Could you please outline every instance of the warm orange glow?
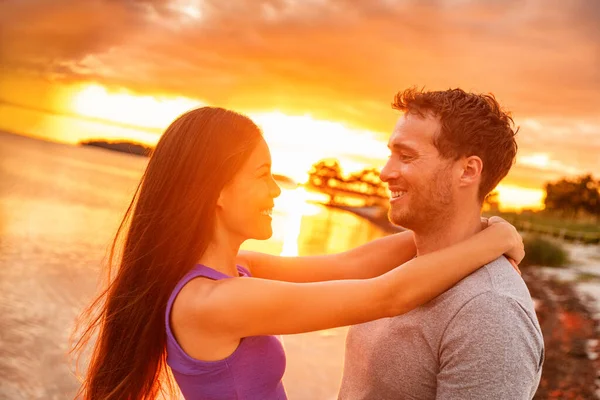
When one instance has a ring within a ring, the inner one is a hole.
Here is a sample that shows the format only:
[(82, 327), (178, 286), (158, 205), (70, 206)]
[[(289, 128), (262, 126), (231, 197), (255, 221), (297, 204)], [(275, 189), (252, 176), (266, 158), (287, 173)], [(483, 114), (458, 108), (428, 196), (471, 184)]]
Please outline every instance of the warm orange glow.
[[(168, 6), (172, 10), (180, 13), (184, 18), (188, 18), (194, 21), (202, 18), (203, 16), (201, 5), (202, 0), (172, 0)], [(181, 23), (181, 20), (177, 21)]]
[(126, 123), (144, 128), (165, 128), (178, 116), (186, 111), (203, 105), (201, 102), (184, 97), (170, 98), (163, 98), (151, 96), (139, 96), (130, 94), (126, 92), (112, 93), (102, 86), (93, 84), (85, 86), (80, 92), (75, 94), (72, 100), (72, 107), (75, 112), (83, 116), (99, 118), (118, 123)]
[(519, 157), (519, 163), (526, 165), (537, 167), (542, 169), (547, 168), (550, 164), (550, 160), (548, 154), (540, 153), (533, 153), (535, 154), (527, 155)]
[(545, 193), (543, 189), (526, 188), (510, 185), (501, 184), (496, 188), (499, 193), (498, 197), (500, 204), (500, 208), (504, 211), (526, 209), (539, 210), (544, 208), (543, 200), (544, 200)]
[[(341, 123), (316, 119), (309, 115), (291, 116), (278, 111), (247, 113), (262, 129), (266, 140), (271, 146), (274, 172), (286, 175), (301, 183), (307, 181), (308, 171), (312, 164), (324, 158), (338, 158), (341, 162), (344, 172), (348, 173), (372, 166), (381, 167), (385, 161), (388, 152), (384, 141), (385, 135), (370, 131), (351, 128)], [(132, 127), (127, 129), (106, 125), (106, 137), (116, 137), (107, 133), (118, 130), (123, 138), (135, 141), (156, 142), (159, 136), (143, 130), (148, 129), (160, 132), (179, 115), (190, 109), (204, 105), (203, 101), (182, 97), (139, 96), (126, 91), (112, 92), (103, 86), (96, 84), (88, 84), (80, 88), (69, 101), (74, 114), (118, 124), (125, 124)], [(538, 209), (543, 208), (544, 193), (542, 189), (526, 188), (511, 183), (498, 185), (499, 199), (503, 210), (521, 209), (525, 208)], [(519, 163), (543, 169), (552, 163), (547, 153), (532, 153), (519, 158)], [(285, 253), (294, 251), (288, 249)]]
[[(504, 189), (501, 200), (508, 204), (541, 207), (540, 189), (550, 181), (599, 171), (600, 128), (596, 41), (587, 28), (596, 25), (595, 14), (565, 2), (556, 2), (558, 21), (540, 1), (528, 9), (528, 16), (550, 28), (544, 35), (552, 40), (554, 52), (540, 45), (527, 24), (505, 24), (503, 18), (488, 21), (496, 28), (483, 30), (477, 22), (484, 16), (497, 15), (496, 5), (483, 6), (477, 2), (461, 2), (461, 7), (436, 7), (427, 2), (411, 2), (406, 24), (397, 24), (398, 2), (378, 2), (375, 19), (372, 1), (355, 2), (353, 7), (336, 7), (335, 2), (289, 0), (277, 2), (178, 0), (138, 2), (134, 8), (127, 1), (62, 1), (14, 1), (2, 7), (4, 40), (0, 49), (3, 66), (0, 75), (0, 130), (72, 144), (91, 138), (114, 140), (128, 139), (154, 145), (167, 125), (179, 114), (200, 104), (219, 105), (249, 113), (262, 126), (273, 153), (274, 171), (304, 182), (311, 164), (323, 158), (338, 157), (345, 173), (368, 167), (382, 168), (387, 152), (384, 145), (398, 115), (389, 105), (396, 91), (415, 86), (433, 90), (461, 87), (472, 92), (493, 93), (502, 105), (512, 112), (520, 130), (516, 138), (519, 145), (518, 161), (504, 181), (504, 187), (520, 187), (521, 191)], [(431, 38), (450, 31), (452, 36), (443, 41), (448, 51), (436, 51), (440, 41)], [(436, 30), (415, 21), (425, 18), (435, 24)], [(412, 38), (399, 44), (389, 38)], [(133, 90), (144, 91), (148, 96), (136, 95)], [(549, 79), (566, 74), (570, 79)], [(513, 47), (513, 37), (523, 38)]]
[[(315, 119), (308, 115), (300, 116), (291, 116), (276, 112), (252, 113), (247, 114), (262, 128), (266, 140), (272, 149), (274, 171), (289, 176), (299, 182), (306, 182), (307, 172), (312, 164), (323, 158), (335, 157), (341, 160), (345, 171), (353, 172), (371, 165), (353, 161), (351, 156), (359, 154), (376, 163), (384, 158), (387, 152), (385, 144), (376, 138), (377, 133), (349, 128), (340, 123)], [(134, 95), (126, 92), (112, 93), (102, 86), (93, 84), (85, 86), (73, 96), (71, 103), (74, 112), (86, 117), (100, 118), (111, 122), (128, 124), (142, 128), (153, 128), (164, 129), (179, 115), (190, 109), (205, 105), (200, 101), (183, 97), (173, 98)], [(140, 136), (136, 135), (130, 140), (138, 140)]]
[[(307, 173), (312, 164), (324, 158), (336, 158), (340, 160), (345, 172), (354, 172), (381, 162), (387, 156), (387, 148), (380, 135), (371, 131), (354, 129), (337, 122), (327, 121), (315, 119), (309, 115), (299, 116), (289, 116), (277, 111), (265, 113), (250, 113), (249, 116), (262, 128), (265, 138), (272, 150), (274, 168), (300, 182), (306, 182), (308, 175)], [(353, 156), (359, 155), (368, 162), (353, 160)]]

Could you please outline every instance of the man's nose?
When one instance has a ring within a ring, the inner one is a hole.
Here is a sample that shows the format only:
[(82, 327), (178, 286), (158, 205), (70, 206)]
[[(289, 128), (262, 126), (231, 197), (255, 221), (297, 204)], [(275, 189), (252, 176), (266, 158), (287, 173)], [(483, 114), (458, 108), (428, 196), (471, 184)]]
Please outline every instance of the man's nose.
[(399, 174), (398, 170), (394, 168), (392, 164), (388, 161), (383, 168), (380, 173), (380, 178), (383, 182), (387, 182), (392, 181), (398, 178)]

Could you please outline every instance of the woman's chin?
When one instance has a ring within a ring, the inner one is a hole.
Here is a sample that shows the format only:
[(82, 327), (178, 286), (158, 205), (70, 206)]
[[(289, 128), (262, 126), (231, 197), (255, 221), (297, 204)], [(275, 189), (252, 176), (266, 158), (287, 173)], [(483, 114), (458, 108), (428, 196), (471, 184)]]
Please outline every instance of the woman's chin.
[(272, 227), (267, 227), (269, 228), (264, 228), (256, 231), (254, 235), (253, 234), (253, 239), (258, 240), (267, 240), (271, 238), (273, 234)]
[(269, 232), (264, 234), (259, 240), (266, 240), (270, 239), (273, 235), (273, 233), (274, 232), (270, 231)]

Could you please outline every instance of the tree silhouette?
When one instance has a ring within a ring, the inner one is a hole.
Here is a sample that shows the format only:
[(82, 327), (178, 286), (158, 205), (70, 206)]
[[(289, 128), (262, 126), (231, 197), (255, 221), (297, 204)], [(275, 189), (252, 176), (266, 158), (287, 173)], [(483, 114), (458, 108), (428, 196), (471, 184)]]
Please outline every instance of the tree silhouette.
[(598, 181), (594, 180), (592, 176), (588, 174), (582, 177), (578, 183), (578, 189), (581, 194), (581, 209), (587, 213), (593, 215), (600, 217), (600, 180)]
[(550, 182), (545, 185), (546, 195), (544, 202), (547, 210), (560, 213), (562, 216), (577, 217), (583, 214), (594, 215), (600, 220), (600, 181), (596, 180), (589, 174), (571, 180), (563, 178), (553, 183)]
[(308, 182), (313, 186), (319, 188), (334, 187), (339, 186), (340, 183), (344, 181), (341, 168), (338, 159), (326, 159), (320, 161), (312, 166), (309, 172), (309, 178)]
[(370, 195), (388, 198), (388, 193), (387, 186), (380, 180), (380, 172), (375, 168), (367, 168), (359, 172), (351, 174), (346, 181), (351, 190)]
[(487, 195), (484, 200), (484, 207), (486, 210), (493, 211), (495, 212), (499, 210), (499, 193), (496, 189)]
[(378, 170), (374, 168), (367, 168), (363, 170), (352, 174), (345, 179), (342, 175), (342, 171), (338, 160), (334, 159), (325, 159), (314, 164), (309, 172), (308, 185), (329, 194), (330, 198), (330, 202), (334, 202), (336, 196), (343, 196), (350, 193), (355, 195), (364, 196), (366, 205), (371, 205), (389, 197), (386, 185), (381, 181)]

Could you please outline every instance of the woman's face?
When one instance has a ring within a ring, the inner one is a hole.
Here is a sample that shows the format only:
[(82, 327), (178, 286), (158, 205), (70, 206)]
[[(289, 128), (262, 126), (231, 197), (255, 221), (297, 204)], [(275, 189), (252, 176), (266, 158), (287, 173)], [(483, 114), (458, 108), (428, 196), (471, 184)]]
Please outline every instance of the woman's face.
[(269, 149), (262, 137), (249, 158), (234, 178), (222, 191), (217, 205), (218, 221), (227, 232), (242, 241), (249, 239), (265, 240), (272, 236), (271, 215), (274, 203), (274, 199), (280, 195), (281, 191), (271, 175), (271, 157)]

